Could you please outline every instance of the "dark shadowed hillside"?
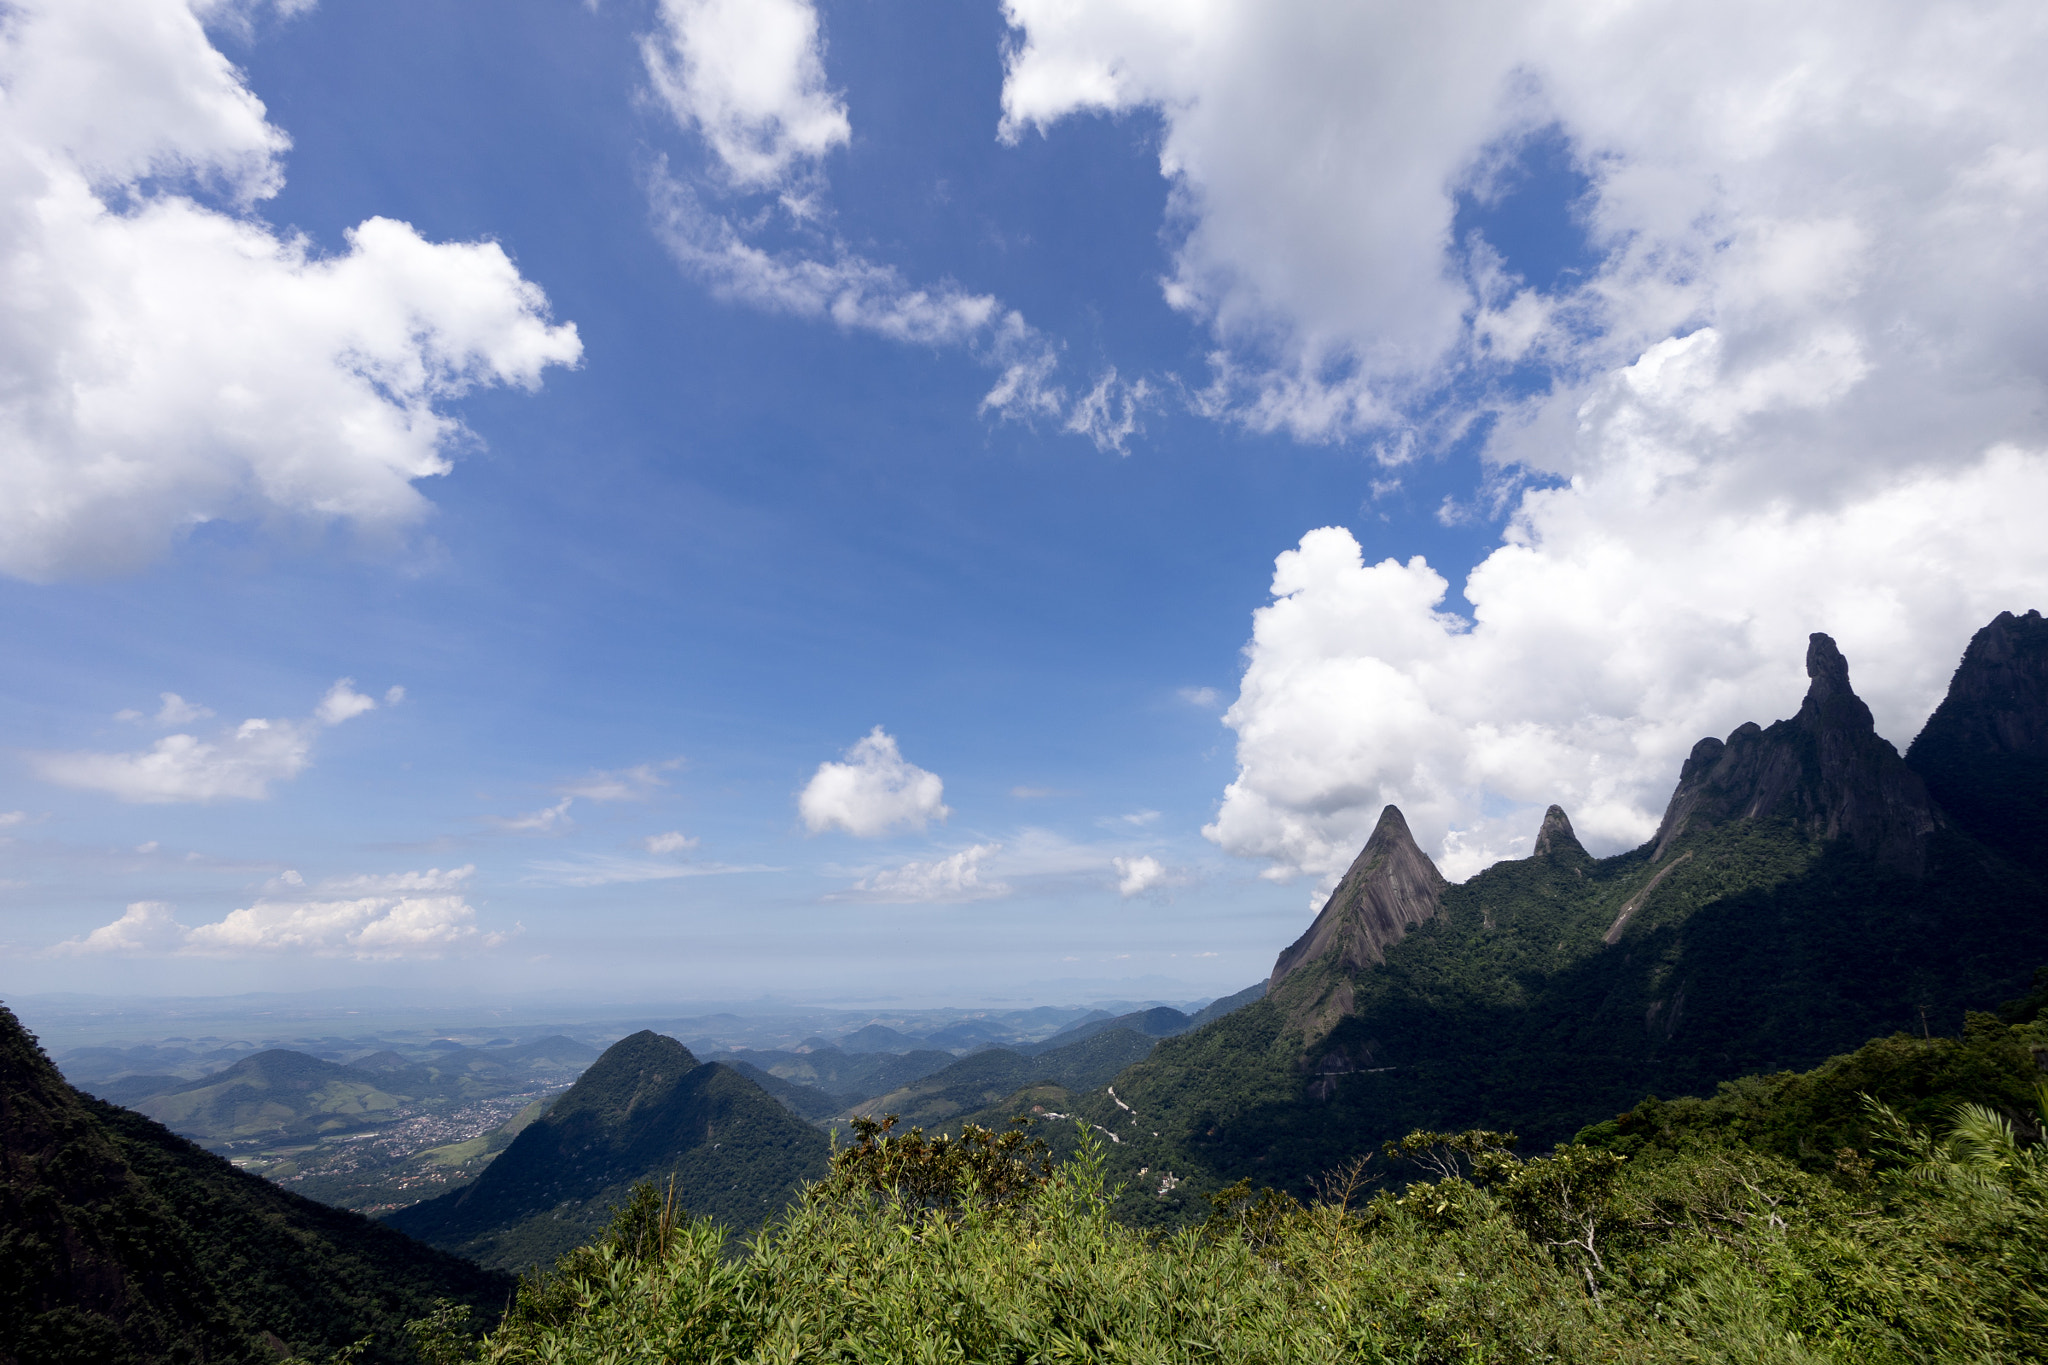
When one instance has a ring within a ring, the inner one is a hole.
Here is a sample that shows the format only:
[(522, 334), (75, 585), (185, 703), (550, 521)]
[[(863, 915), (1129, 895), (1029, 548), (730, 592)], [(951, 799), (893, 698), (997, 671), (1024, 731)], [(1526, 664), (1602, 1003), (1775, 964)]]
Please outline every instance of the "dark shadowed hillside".
[(408, 1360), (402, 1324), (429, 1312), (440, 1296), (462, 1300), (492, 1318), (506, 1303), (511, 1281), (352, 1213), (313, 1203), (239, 1170), (147, 1119), (84, 1095), (69, 1086), (10, 1012), (0, 1007), (0, 1360), (15, 1362), (275, 1361), (289, 1353), (318, 1359), (369, 1336), (368, 1360)]
[(736, 1228), (749, 1229), (780, 1210), (804, 1182), (824, 1173), (828, 1139), (730, 1066), (701, 1063), (678, 1041), (644, 1030), (613, 1044), (541, 1118), (527, 1127), (472, 1185), (392, 1214), (387, 1222), (429, 1243), (473, 1257), (486, 1265), (515, 1268), (544, 1263), (599, 1234), (641, 1180), (665, 1187), (673, 1176), (679, 1202), (694, 1215), (708, 1215)]

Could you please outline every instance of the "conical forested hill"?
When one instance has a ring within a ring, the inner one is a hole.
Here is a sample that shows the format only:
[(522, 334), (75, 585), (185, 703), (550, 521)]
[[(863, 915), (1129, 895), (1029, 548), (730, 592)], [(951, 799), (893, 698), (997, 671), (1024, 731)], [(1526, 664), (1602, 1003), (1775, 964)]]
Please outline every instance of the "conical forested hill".
[[(2021, 993), (2048, 951), (2048, 894), (2035, 871), (1988, 845), (1980, 813), (1945, 813), (1923, 780), (1875, 730), (1832, 640), (1815, 635), (1808, 657), (1810, 692), (1796, 717), (1699, 743), (1686, 763), (1657, 838), (1630, 853), (1595, 860), (1573, 838), (1565, 812), (1552, 808), (1531, 858), (1500, 863), (1459, 886), (1444, 885), (1392, 808), (1310, 932), (1280, 958), (1264, 999), (1160, 1047), (1076, 1110), (1113, 1142), (1112, 1168), (1134, 1180), (1124, 1210), (1137, 1219), (1177, 1220), (1204, 1209), (1200, 1194), (1242, 1176), (1304, 1192), (1311, 1178), (1414, 1128), (1504, 1128), (1544, 1147), (1649, 1095), (1701, 1094), (1740, 1075), (1807, 1067), (1892, 1031), (1960, 1033), (1964, 1014)], [(2032, 782), (2048, 765), (2019, 746), (1951, 745), (1942, 783), (1969, 785), (1973, 755)], [(2048, 716), (2048, 697), (2005, 689), (2000, 734), (2023, 732), (2010, 712)]]
[(486, 1311), (503, 1309), (512, 1282), (353, 1213), (314, 1203), (245, 1173), (150, 1120), (82, 1094), (67, 1084), (11, 1012), (0, 1006), (0, 1359), (10, 1365), (176, 1361), (274, 1362), (289, 1354), (319, 1360), (368, 1336), (367, 1361), (412, 1360), (402, 1325), (432, 1311), (437, 1298), (454, 1298)]
[(825, 1174), (828, 1139), (730, 1066), (701, 1063), (676, 1040), (646, 1030), (614, 1043), (542, 1117), (525, 1129), (474, 1184), (391, 1215), (386, 1221), (430, 1243), (506, 1269), (542, 1264), (596, 1236), (641, 1180), (666, 1188), (672, 1176), (678, 1201), (692, 1215), (708, 1215), (739, 1229), (750, 1229), (783, 1208), (803, 1182)]

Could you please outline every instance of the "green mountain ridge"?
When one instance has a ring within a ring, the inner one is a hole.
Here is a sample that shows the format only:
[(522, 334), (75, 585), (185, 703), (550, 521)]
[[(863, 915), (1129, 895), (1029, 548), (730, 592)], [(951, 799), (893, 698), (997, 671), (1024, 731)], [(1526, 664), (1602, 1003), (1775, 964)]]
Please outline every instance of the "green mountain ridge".
[(1129, 1066), (1150, 1054), (1158, 1039), (1124, 1026), (1095, 1033), (1060, 1048), (1029, 1055), (996, 1048), (975, 1053), (908, 1086), (853, 1106), (851, 1114), (864, 1117), (898, 1116), (902, 1126), (935, 1127), (973, 1120), (999, 1129), (1011, 1115), (974, 1117), (1002, 1104), (1028, 1087), (1042, 1085), (1081, 1091), (1105, 1084)]
[(734, 1063), (744, 1062), (778, 1078), (822, 1091), (851, 1104), (914, 1082), (959, 1060), (954, 1054), (938, 1049), (921, 1049), (901, 1054), (884, 1052), (848, 1053), (833, 1046), (805, 1052), (774, 1050), (753, 1050), (711, 1053), (704, 1059), (711, 1062)]
[(199, 1142), (216, 1143), (257, 1137), (276, 1138), (337, 1132), (397, 1109), (413, 1096), (391, 1093), (405, 1087), (406, 1072), (372, 1073), (287, 1050), (274, 1049), (252, 1055), (215, 1074), (130, 1100), (134, 1109)]

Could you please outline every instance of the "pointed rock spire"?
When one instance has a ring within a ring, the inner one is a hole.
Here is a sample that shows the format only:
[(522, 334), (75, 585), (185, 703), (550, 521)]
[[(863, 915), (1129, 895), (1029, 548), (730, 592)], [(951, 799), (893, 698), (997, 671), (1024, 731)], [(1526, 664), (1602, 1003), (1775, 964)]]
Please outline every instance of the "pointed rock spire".
[(1745, 819), (1790, 818), (1816, 839), (1845, 839), (1886, 866), (1917, 876), (1925, 869), (1925, 838), (1940, 822), (1922, 781), (1875, 730), (1871, 711), (1852, 689), (1846, 660), (1829, 635), (1814, 633), (1807, 652), (1808, 692), (1797, 715), (1764, 729), (1752, 722), (1740, 726), (1723, 742), (1708, 737), (1693, 747), (1658, 832), (1653, 858), (1660, 861), (1687, 832)]
[(1825, 724), (1851, 731), (1874, 733), (1874, 720), (1868, 707), (1852, 690), (1846, 660), (1830, 636), (1814, 632), (1809, 638), (1806, 667), (1810, 683), (1798, 717), (1809, 724)]
[(1567, 815), (1560, 805), (1552, 804), (1548, 808), (1536, 839), (1532, 857), (1550, 859), (1563, 855), (1581, 858), (1588, 856), (1576, 837)]
[(1402, 938), (1411, 926), (1440, 913), (1442, 893), (1448, 884), (1416, 844), (1398, 807), (1387, 805), (1367, 843), (1309, 929), (1278, 958), (1268, 984), (1269, 992), (1291, 973), (1334, 954), (1338, 967), (1347, 973), (1384, 960), (1385, 949)]

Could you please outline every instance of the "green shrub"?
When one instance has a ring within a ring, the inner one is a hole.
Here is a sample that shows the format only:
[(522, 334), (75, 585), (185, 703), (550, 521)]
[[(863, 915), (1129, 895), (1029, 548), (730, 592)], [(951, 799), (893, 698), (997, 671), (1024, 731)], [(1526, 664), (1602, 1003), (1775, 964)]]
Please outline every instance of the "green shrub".
[(645, 1186), (600, 1243), (564, 1257), (553, 1273), (526, 1281), (507, 1320), (480, 1342), (427, 1355), (442, 1362), (1048, 1362), (1401, 1362), (1412, 1365), (1530, 1362), (1988, 1362), (2036, 1360), (2048, 1330), (2048, 1159), (2034, 1129), (1986, 1107), (1956, 1109), (1939, 1136), (1886, 1112), (1873, 1113), (1881, 1147), (1848, 1172), (1817, 1172), (1739, 1141), (1646, 1147), (1633, 1154), (1578, 1143), (1523, 1159), (1501, 1133), (1415, 1134), (1389, 1151), (1435, 1176), (1361, 1200), (1365, 1162), (1333, 1177), (1314, 1204), (1243, 1182), (1218, 1196), (1202, 1229), (1150, 1234), (1111, 1219), (1100, 1150), (1084, 1133), (1074, 1157), (1057, 1166), (1016, 1133), (943, 1142), (871, 1124), (800, 1204), (738, 1248), (709, 1220), (690, 1220)]

